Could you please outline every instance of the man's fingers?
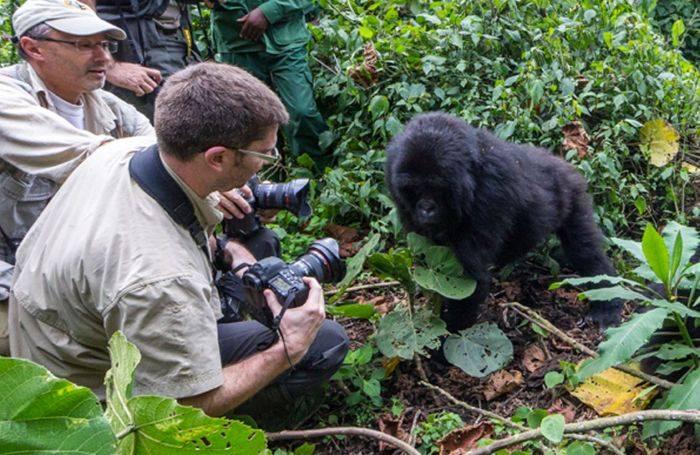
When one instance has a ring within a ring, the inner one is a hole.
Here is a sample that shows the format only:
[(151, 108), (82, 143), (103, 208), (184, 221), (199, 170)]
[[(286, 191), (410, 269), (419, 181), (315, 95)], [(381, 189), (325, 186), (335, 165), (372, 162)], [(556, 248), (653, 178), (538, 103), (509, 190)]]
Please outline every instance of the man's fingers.
[(162, 80), (162, 76), (160, 71), (154, 68), (145, 68), (148, 77), (158, 83)]
[(225, 218), (229, 219), (233, 217), (240, 219), (244, 218), (245, 214), (235, 203), (226, 197), (221, 197), (219, 203), (219, 207), (223, 213)]
[(270, 289), (265, 289), (263, 293), (268, 306), (272, 312), (273, 316), (277, 316), (281, 312), (282, 308), (275, 295)]
[(238, 189), (239, 192), (247, 199), (252, 197), (253, 195), (251, 188), (246, 184), (239, 188)]
[(304, 306), (310, 305), (305, 309), (318, 312), (321, 317), (321, 319), (325, 318), (325, 307), (324, 303), (323, 291), (321, 286), (315, 278), (309, 277), (304, 277), (303, 280), (309, 288), (309, 292), (307, 300)]

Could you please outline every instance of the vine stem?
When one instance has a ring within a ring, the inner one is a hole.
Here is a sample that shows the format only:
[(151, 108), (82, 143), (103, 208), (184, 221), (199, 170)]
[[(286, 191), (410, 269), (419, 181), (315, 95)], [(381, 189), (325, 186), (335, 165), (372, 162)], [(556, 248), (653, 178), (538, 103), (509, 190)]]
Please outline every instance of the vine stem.
[(320, 429), (289, 431), (285, 431), (273, 433), (266, 433), (267, 441), (278, 441), (294, 439), (306, 439), (337, 435), (349, 435), (362, 436), (383, 441), (398, 448), (408, 455), (420, 455), (420, 452), (410, 445), (403, 441), (393, 436), (376, 430), (358, 427), (329, 427)]
[[(700, 411), (656, 410), (645, 410), (612, 417), (605, 417), (582, 422), (569, 423), (564, 426), (564, 433), (567, 438), (567, 433), (576, 432), (580, 432), (603, 429), (621, 425), (628, 425), (653, 420), (668, 420), (695, 423), (700, 423)], [(498, 440), (487, 446), (469, 452), (469, 455), (484, 455), (491, 454), (500, 449), (535, 439), (539, 439), (543, 437), (541, 429), (537, 429), (524, 432), (514, 436)]]
[[(598, 357), (598, 354), (594, 351), (571, 337), (559, 329), (537, 312), (517, 302), (506, 302), (501, 305), (512, 309), (522, 317), (548, 331), (573, 347), (582, 352), (593, 357)], [(614, 368), (668, 390), (677, 384), (671, 382), (629, 367), (625, 365), (617, 365)]]
[[(450, 393), (439, 387), (425, 381), (421, 381), (420, 384), (432, 390), (441, 394), (457, 405), (469, 411), (489, 418), (497, 421), (508, 427), (524, 432), (527, 432), (531, 429), (503, 417), (498, 414), (471, 405), (454, 397)], [(624, 455), (624, 453), (610, 442), (590, 435), (573, 433), (567, 436), (573, 439), (583, 440), (595, 443), (605, 447), (617, 455)]]

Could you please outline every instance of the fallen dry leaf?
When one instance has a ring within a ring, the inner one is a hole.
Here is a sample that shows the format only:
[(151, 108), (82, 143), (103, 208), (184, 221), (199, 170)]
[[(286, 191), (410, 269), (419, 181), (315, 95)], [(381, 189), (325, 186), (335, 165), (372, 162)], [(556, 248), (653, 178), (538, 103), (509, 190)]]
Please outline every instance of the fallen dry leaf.
[(384, 358), (382, 361), (382, 366), (385, 371), (385, 377), (389, 377), (392, 375), (396, 368), (400, 363), (401, 359), (398, 357), (394, 357), (390, 358)]
[(456, 455), (465, 454), (470, 450), (475, 448), (478, 441), (483, 438), (489, 437), (493, 432), (493, 426), (489, 423), (483, 422), (477, 425), (467, 425), (461, 428), (453, 430), (437, 442), (440, 455)]
[(592, 408), (601, 416), (614, 415), (619, 415), (645, 409), (659, 391), (653, 389), (650, 393), (642, 394), (650, 385), (636, 377), (618, 370), (610, 368), (587, 379), (570, 392), (574, 396), (582, 402)]
[(590, 142), (590, 137), (583, 127), (580, 121), (574, 121), (562, 127), (562, 132), (564, 136), (563, 146), (564, 150), (576, 149), (578, 158), (581, 159), (587, 155), (588, 146)]
[(501, 370), (490, 375), (484, 388), (482, 393), (487, 401), (490, 401), (500, 396), (515, 390), (523, 381), (523, 377), (521, 372), (517, 370), (509, 371), (505, 370)]
[(356, 243), (359, 239), (359, 235), (357, 229), (335, 224), (329, 224), (323, 229), (326, 233), (338, 241), (340, 252), (340, 256), (344, 258), (353, 256), (360, 249), (356, 247)]
[(524, 351), (522, 357), (522, 361), (523, 365), (528, 372), (532, 373), (538, 370), (543, 366), (546, 361), (546, 356), (543, 350), (536, 344), (532, 344)]
[(547, 410), (550, 414), (555, 413), (561, 414), (565, 419), (567, 423), (575, 421), (576, 415), (576, 408), (573, 404), (563, 400), (561, 398), (557, 398)]
[[(403, 413), (397, 418), (389, 414), (384, 414), (378, 420), (378, 425), (379, 431), (390, 435), (407, 442), (409, 439), (409, 435), (402, 429), (403, 417)], [(379, 443), (379, 454), (393, 454), (396, 448), (380, 440)]]

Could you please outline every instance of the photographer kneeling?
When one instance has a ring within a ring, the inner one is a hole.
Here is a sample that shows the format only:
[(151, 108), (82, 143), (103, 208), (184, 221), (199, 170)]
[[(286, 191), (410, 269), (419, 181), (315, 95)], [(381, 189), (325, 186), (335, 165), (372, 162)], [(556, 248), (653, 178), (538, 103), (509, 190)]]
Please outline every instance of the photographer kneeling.
[[(280, 340), (269, 328), (255, 321), (216, 324), (222, 315), (211, 266), (212, 255), (209, 239), (222, 216), (218, 206), (232, 203), (215, 196), (217, 191), (231, 195), (230, 190), (243, 186), (266, 162), (260, 156), (273, 152), (278, 127), (289, 119), (277, 96), (261, 82), (239, 68), (206, 62), (186, 68), (169, 78), (157, 99), (155, 119), (158, 146), (149, 144), (147, 138), (122, 139), (104, 145), (78, 168), (48, 205), (19, 248), (10, 303), (10, 343), (13, 356), (27, 358), (45, 366), (56, 375), (88, 387), (104, 398), (103, 378), (110, 365), (107, 343), (117, 329), (141, 350), (142, 359), (135, 372), (134, 393), (171, 396), (215, 416), (231, 413), (251, 415), (268, 429), (289, 426), (312, 411), (323, 384), (341, 364), (349, 343), (343, 330), (336, 322), (326, 320), (321, 286), (312, 278), (303, 278), (310, 291), (304, 305), (289, 309), (279, 323)], [(224, 256), (234, 264), (255, 262), (253, 256), (237, 242), (227, 242)], [(270, 290), (263, 293), (272, 314), (278, 314), (282, 307)]]

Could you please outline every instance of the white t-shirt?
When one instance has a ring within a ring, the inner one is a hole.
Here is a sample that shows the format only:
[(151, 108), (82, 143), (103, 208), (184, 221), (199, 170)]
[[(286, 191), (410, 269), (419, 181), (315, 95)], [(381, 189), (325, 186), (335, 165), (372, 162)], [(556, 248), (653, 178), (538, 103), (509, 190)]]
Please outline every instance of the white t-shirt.
[(85, 129), (85, 114), (83, 104), (73, 104), (63, 99), (49, 90), (46, 90), (49, 96), (56, 109), (57, 114), (65, 119), (75, 127), (79, 129)]

